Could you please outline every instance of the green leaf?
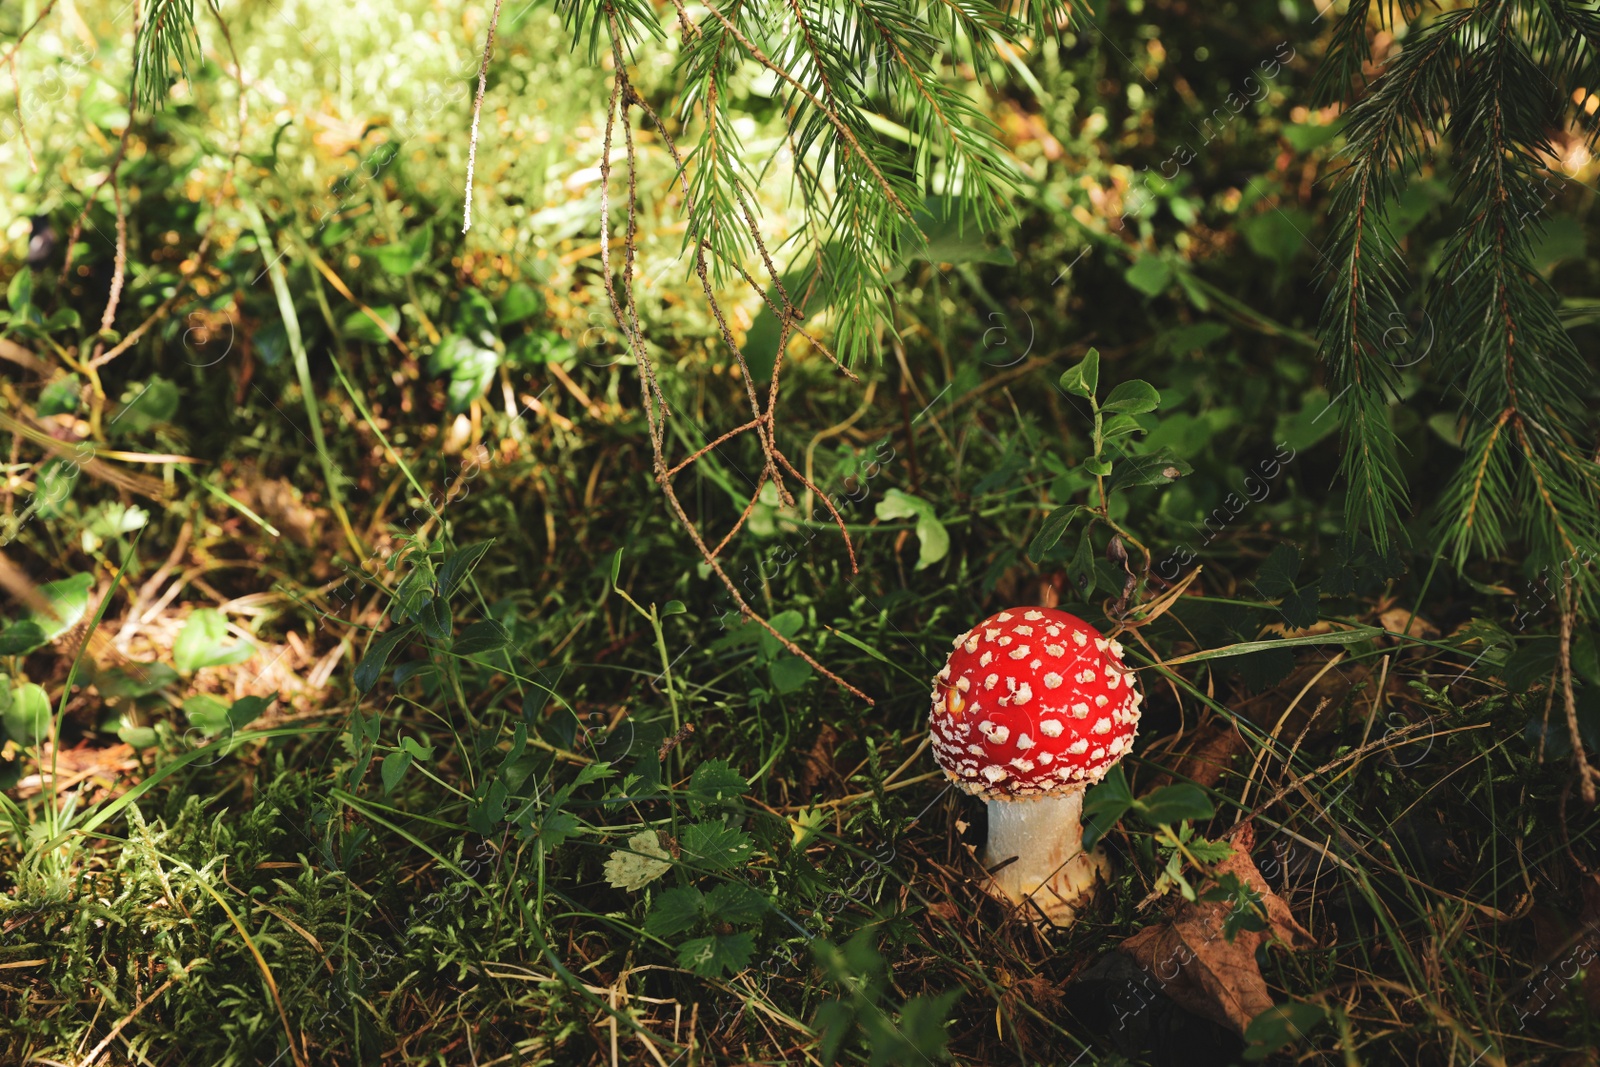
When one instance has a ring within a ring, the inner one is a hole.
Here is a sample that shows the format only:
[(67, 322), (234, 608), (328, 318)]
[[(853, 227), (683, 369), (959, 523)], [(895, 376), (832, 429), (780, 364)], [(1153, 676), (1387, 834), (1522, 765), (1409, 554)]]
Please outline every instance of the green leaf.
[(1285, 126), (1280, 133), (1297, 152), (1307, 152), (1331, 141), (1341, 132), (1343, 122), (1337, 122), (1324, 125), (1301, 124)]
[(1100, 405), (1102, 411), (1130, 414), (1140, 414), (1156, 410), (1160, 403), (1160, 393), (1153, 387), (1138, 378), (1118, 384)]
[(1091, 456), (1084, 459), (1082, 465), (1085, 471), (1094, 477), (1105, 477), (1110, 475), (1113, 469), (1113, 462), (1102, 457)]
[[(380, 345), (389, 343), (388, 335), (384, 331), (365, 311), (359, 309), (346, 315), (341, 325), (341, 331), (344, 336), (354, 341)], [(390, 329), (398, 335), (401, 319), (399, 310), (390, 304), (370, 308)]]
[(463, 412), (471, 401), (483, 395), (491, 382), (500, 362), (500, 355), (494, 348), (472, 340), (461, 334), (449, 334), (437, 345), (427, 363), (429, 372), (436, 376), (447, 376), (451, 379), (446, 389), (451, 402), (449, 410), (455, 413)]
[(604, 872), (608, 883), (613, 887), (636, 891), (663, 875), (671, 866), (671, 857), (661, 845), (655, 830), (644, 830), (630, 837), (626, 849), (614, 850), (604, 865)]
[(1099, 354), (1097, 349), (1090, 348), (1082, 362), (1064, 372), (1059, 381), (1060, 387), (1070, 394), (1088, 398), (1093, 397), (1098, 387)]
[(1203, 790), (1189, 783), (1177, 783), (1160, 788), (1134, 801), (1133, 807), (1143, 820), (1152, 825), (1176, 825), (1184, 820), (1201, 820), (1210, 818), (1214, 813), (1214, 806)]
[(1173, 276), (1172, 268), (1160, 255), (1146, 255), (1141, 257), (1123, 273), (1128, 284), (1149, 297), (1158, 296), (1168, 288)]
[(1087, 790), (1083, 803), (1083, 849), (1090, 850), (1115, 825), (1132, 806), (1134, 802), (1123, 768), (1119, 765), (1113, 767), (1103, 780)]
[(971, 209), (963, 213), (955, 197), (928, 197), (923, 207), (914, 212), (915, 225), (923, 240), (918, 240), (916, 235), (908, 234), (902, 244), (907, 261), (920, 259), (936, 263), (986, 263), (1011, 266), (1017, 262), (1010, 248), (990, 246)]
[(391, 794), (399, 783), (414, 759), (409, 752), (397, 751), (387, 754), (381, 764), (380, 772), (384, 793)]
[(276, 692), (271, 696), (246, 696), (234, 702), (227, 714), (228, 723), (235, 731), (239, 730), (253, 722), (273, 703), (277, 696)]
[(22, 312), (30, 306), (33, 290), (31, 269), (24, 268), (16, 271), (8, 286), (7, 293), (8, 304), (14, 313)]
[(1302, 1040), (1327, 1018), (1326, 1010), (1314, 1004), (1290, 1000), (1285, 1004), (1273, 1006), (1251, 1020), (1246, 1028), (1244, 1036), (1249, 1045), (1243, 1053), (1244, 1060), (1252, 1062), (1262, 1060), (1276, 1052)]
[(1029, 560), (1038, 565), (1047, 553), (1057, 545), (1068, 529), (1072, 521), (1078, 514), (1086, 509), (1081, 505), (1066, 505), (1051, 512), (1030, 544), (1027, 553)]
[(437, 581), (443, 596), (448, 599), (453, 597), (465, 580), (474, 570), (496, 540), (490, 539), (473, 543), (454, 550), (447, 554), (438, 571)]
[(230, 726), (228, 706), (215, 697), (208, 694), (197, 694), (184, 699), (183, 710), (189, 723), (207, 736), (215, 736), (227, 730)]
[(120, 668), (113, 668), (101, 672), (95, 677), (94, 686), (106, 700), (135, 699), (151, 695), (179, 680), (179, 674), (169, 666), (157, 660), (145, 663), (134, 662)]
[(71, 414), (78, 410), (80, 400), (81, 382), (76, 374), (67, 374), (53, 380), (41, 390), (36, 406), (36, 414), (42, 418), (62, 414)]
[(32, 618), (10, 622), (0, 634), (0, 655), (16, 655), (23, 654), (45, 644), (47, 640), (42, 629)]
[(1128, 488), (1164, 484), (1191, 473), (1193, 469), (1189, 463), (1178, 459), (1167, 449), (1162, 449), (1153, 454), (1130, 456), (1118, 463), (1116, 473), (1108, 487), (1110, 491)]
[(390, 243), (370, 250), (384, 272), (398, 276), (408, 275), (427, 263), (432, 243), (432, 224), (430, 220), (404, 240)]
[(37, 488), (33, 499), (38, 505), (38, 517), (45, 519), (60, 518), (67, 514), (66, 504), (71, 499), (79, 478), (79, 465), (62, 458), (53, 458), (43, 464), (37, 477)]
[(747, 967), (754, 952), (754, 940), (750, 933), (720, 934), (688, 940), (679, 947), (678, 964), (703, 978), (713, 978), (725, 973), (734, 974)]
[(1313, 583), (1303, 588), (1284, 594), (1279, 605), (1280, 611), (1288, 625), (1297, 629), (1309, 628), (1316, 623), (1320, 612), (1320, 598), (1318, 584)]
[(681, 843), (683, 854), (691, 860), (706, 869), (714, 871), (728, 869), (749, 859), (754, 849), (753, 841), (747, 833), (719, 822), (696, 822), (685, 829)]
[(110, 423), (120, 433), (138, 433), (171, 421), (177, 413), (181, 398), (178, 387), (172, 382), (158, 375), (153, 375), (147, 381), (130, 383), (121, 395), (121, 407)]
[(1115, 414), (1104, 421), (1101, 431), (1102, 439), (1108, 441), (1116, 438), (1146, 431), (1146, 427), (1138, 419), (1128, 414)]
[(942, 560), (949, 553), (950, 539), (946, 527), (938, 520), (934, 505), (925, 499), (905, 493), (897, 488), (890, 488), (876, 506), (875, 515), (879, 520), (888, 521), (901, 518), (917, 518), (916, 530), (920, 551), (916, 569), (921, 570)]
[(765, 895), (740, 882), (727, 882), (717, 886), (706, 896), (704, 906), (709, 914), (724, 922), (735, 924), (754, 922), (763, 917), (772, 906)]
[(203, 668), (238, 663), (248, 659), (256, 652), (249, 642), (230, 642), (226, 640), (227, 626), (225, 617), (215, 609), (203, 608), (193, 611), (173, 643), (173, 661), (181, 673), (188, 674)]
[(1078, 546), (1066, 569), (1069, 578), (1074, 586), (1085, 599), (1092, 597), (1096, 590), (1099, 580), (1093, 543), (1090, 534), (1090, 530), (1087, 526), (1081, 533)]
[(486, 837), (492, 836), (505, 816), (507, 808), (506, 803), (508, 795), (506, 785), (497, 778), (490, 782), (484, 799), (469, 806), (467, 816), (468, 825), (479, 834)]
[[(792, 640), (800, 631), (806, 619), (798, 610), (788, 609), (771, 616), (768, 620), (769, 625), (778, 633)], [(754, 632), (763, 657), (770, 660), (784, 653), (785, 649), (781, 642), (766, 629), (753, 622), (747, 623)]]
[(360, 692), (365, 693), (372, 689), (382, 675), (392, 654), (401, 643), (409, 639), (415, 627), (407, 624), (381, 634), (372, 641), (366, 653), (353, 672), (354, 683)]
[(435, 750), (434, 746), (424, 744), (412, 737), (406, 736), (400, 739), (400, 749), (420, 761), (425, 762), (433, 758)]
[(559, 810), (551, 813), (539, 824), (535, 835), (541, 847), (548, 852), (565, 844), (570, 838), (578, 835), (582, 829), (582, 824), (574, 814), (563, 810)]
[(478, 622), (468, 626), (454, 642), (452, 650), (458, 655), (463, 656), (475, 655), (495, 651), (506, 647), (510, 643), (511, 637), (510, 631), (498, 621), (490, 619)]
[(681, 600), (669, 600), (660, 610), (660, 617), (664, 618), (680, 614), (686, 613), (688, 609)]
[(36, 745), (51, 735), (51, 705), (46, 691), (39, 685), (32, 683), (24, 683), (11, 690), (9, 702), (2, 713), (6, 736), (22, 744)]
[(537, 290), (523, 282), (518, 281), (511, 284), (498, 306), (497, 312), (500, 325), (511, 325), (532, 317), (544, 309), (544, 300)]
[(645, 932), (658, 937), (666, 938), (689, 930), (699, 923), (702, 917), (703, 894), (693, 887), (680, 887), (663, 891), (655, 900), (644, 924)]
[(1255, 584), (1261, 593), (1270, 598), (1281, 597), (1294, 590), (1301, 564), (1300, 554), (1297, 547), (1287, 542), (1279, 542), (1262, 564)]
[(610, 584), (615, 587), (619, 577), (621, 564), (624, 552), (624, 548), (618, 548), (612, 556), (610, 567)]
[(80, 573), (38, 587), (36, 592), (50, 604), (54, 615), (34, 611), (25, 622), (32, 625), (25, 627), (20, 623), (7, 628), (5, 645), (22, 645), (15, 654), (28, 652), (58, 638), (80, 622), (87, 611), (93, 576), (88, 573)]
[(690, 779), (687, 790), (691, 811), (698, 817), (719, 809), (737, 806), (739, 800), (750, 788), (750, 783), (724, 760), (715, 759), (702, 762), (695, 769)]
[(769, 678), (777, 692), (785, 694), (796, 692), (803, 688), (814, 672), (812, 666), (803, 659), (792, 655), (783, 655), (770, 662), (768, 666)]
[(1243, 221), (1237, 226), (1252, 250), (1261, 256), (1272, 260), (1280, 266), (1287, 266), (1307, 241), (1307, 235), (1312, 228), (1312, 220), (1309, 214), (1297, 208), (1274, 208)]
[(609, 762), (598, 761), (582, 766), (571, 785), (574, 789), (606, 778), (613, 777), (616, 773)]

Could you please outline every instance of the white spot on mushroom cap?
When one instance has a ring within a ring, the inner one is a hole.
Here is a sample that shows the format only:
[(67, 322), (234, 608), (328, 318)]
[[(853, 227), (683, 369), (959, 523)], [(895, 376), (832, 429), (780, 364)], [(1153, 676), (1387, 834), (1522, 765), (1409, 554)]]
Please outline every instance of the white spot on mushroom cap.
[(984, 639), (992, 641), (996, 639), (1001, 633), (1001, 629), (997, 627), (985, 628), (984, 635)]
[(1080, 647), (1085, 647), (1087, 644), (1087, 638), (1084, 632), (1080, 630), (1073, 633), (1073, 639), (1075, 644)]
[(986, 690), (993, 690), (1000, 679), (996, 673), (990, 673), (984, 680), (983, 685)]
[(1008, 777), (1007, 771), (1002, 767), (994, 765), (990, 765), (982, 768), (981, 772), (982, 776), (992, 783), (997, 783)]
[(1041, 719), (1038, 725), (1039, 730), (1044, 736), (1052, 738), (1061, 736), (1064, 731), (1064, 725), (1059, 720), (1051, 719)]
[(1098, 735), (1103, 735), (1109, 733), (1113, 727), (1110, 718), (1102, 718), (1095, 723), (1092, 732)]
[(1054, 761), (1054, 755), (1046, 750), (1038, 755), (1038, 760), (1041, 765), (1047, 765)]
[(1103, 652), (1108, 648), (1107, 641), (1103, 638), (1096, 637), (1094, 642), (1097, 650)]
[(1038, 621), (1044, 619), (1045, 617), (1042, 612), (1035, 610), (1030, 610), (1024, 614), (1024, 618), (1029, 621)]
[(1036, 658), (1029, 663), (1029, 669), (1036, 671), (1043, 665), (1043, 660)]
[(1043, 676), (1043, 682), (1047, 688), (1053, 690), (1060, 687), (1063, 681), (1062, 677), (1059, 673), (1053, 672), (1049, 672)]
[(986, 754), (986, 750), (984, 746), (974, 743), (966, 745), (966, 751), (971, 754), (977, 756), (982, 756)]
[(1109, 643), (1110, 649), (1115, 656), (1121, 658), (1124, 651), (1124, 647), (1119, 641), (1112, 639)]
[(990, 651), (985, 651), (979, 659), (980, 666), (987, 666), (993, 661), (993, 653)]
[(1016, 746), (1019, 750), (1026, 751), (1034, 747), (1035, 743), (1026, 732), (1019, 734), (1016, 742)]
[(1012, 637), (1008, 635), (1003, 635), (997, 639), (996, 643), (1002, 647), (1006, 646), (1012, 643)]
[(1046, 627), (1047, 634), (1052, 637), (1056, 637), (1060, 635), (1061, 627), (1055, 624), (1052, 624)]
[(1067, 750), (1070, 754), (1081, 755), (1088, 751), (1088, 743), (1086, 739), (1080, 738), (1070, 745)]
[(1103, 758), (1105, 754), (1105, 748), (1097, 747), (1090, 754), (1092, 760), (1098, 760)]
[(1087, 668), (1075, 674), (1075, 680), (1080, 684), (1086, 684), (1094, 680), (1095, 676), (1094, 672), (1091, 668)]
[(1007, 621), (1014, 617), (1009, 611), (1004, 611), (999, 613), (996, 617), (999, 621)]
[(1108, 702), (1107, 697), (1102, 694), (1095, 696), (1094, 701), (1096, 706), (1102, 708), (1106, 706)]
[(964, 693), (969, 691), (971, 684), (970, 679), (964, 675), (957, 679), (955, 685), (959, 691)]
[(1009, 653), (1010, 658), (1014, 660), (1020, 660), (1026, 658), (1030, 653), (1029, 645), (1019, 645)]
[(1009, 736), (1009, 728), (1005, 726), (986, 721), (980, 725), (980, 729), (992, 744), (1004, 744)]
[(1013, 628), (1015, 633), (1025, 636), (1031, 636), (1033, 633), (1033, 627), (1026, 625), (1019, 625)]
[(1045, 650), (1049, 655), (1055, 658), (1063, 658), (1066, 654), (1066, 647), (1058, 643), (1046, 644)]
[(1032, 698), (1032, 690), (1028, 683), (1022, 681), (1016, 688), (1014, 699), (1015, 704), (1019, 705), (1027, 703)]
[(968, 639), (963, 646), (964, 650), (970, 654), (976, 652), (979, 644), (979, 639), (975, 636)]
[(1083, 703), (1077, 703), (1072, 706), (1071, 711), (1073, 717), (1080, 719), (1086, 718), (1089, 713), (1089, 708), (1087, 704)]
[(1020, 757), (1016, 757), (1010, 761), (1010, 765), (1020, 771), (1026, 773), (1035, 769), (1035, 764), (1030, 760)]

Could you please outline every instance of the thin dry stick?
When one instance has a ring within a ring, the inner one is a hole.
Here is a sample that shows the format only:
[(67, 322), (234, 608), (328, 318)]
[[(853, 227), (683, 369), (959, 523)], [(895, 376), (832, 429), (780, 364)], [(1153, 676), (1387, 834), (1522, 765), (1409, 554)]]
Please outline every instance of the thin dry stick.
[[(667, 459), (664, 420), (670, 413), (640, 326), (634, 289), (637, 224), (637, 149), (627, 111), (637, 104), (665, 139), (670, 139), (664, 125), (630, 85), (614, 10), (606, 7), (616, 71), (603, 139), (601, 167), (601, 234), (600, 249), (603, 279), (612, 313), (638, 363), (646, 417), (652, 445), (654, 474), (673, 512), (710, 567), (733, 598), (743, 616), (763, 627), (788, 651), (812, 666), (817, 672), (869, 704), (874, 702), (863, 692), (829, 670), (752, 609), (705, 540), (676, 493)], [(611, 147), (620, 110), (626, 149), (628, 216), (621, 293), (611, 268), (609, 231)], [(762, 411), (753, 390), (753, 378), (726, 323), (709, 281), (704, 242), (695, 242), (695, 267), (723, 338), (736, 355), (752, 401), (754, 418), (744, 429), (757, 429), (767, 460), (766, 473), (780, 483), (776, 446), (771, 440), (772, 411)], [(685, 211), (694, 209), (680, 157), (668, 140), (686, 196)], [(792, 325), (782, 330), (785, 341)]]
[(23, 89), (17, 69), (16, 59), (17, 49), (14, 47), (8, 58), (8, 65), (15, 88), (16, 102), (17, 128), (32, 172), (38, 175), (39, 169), (26, 127), (26, 120), (22, 109)]
[(462, 233), (468, 232), (472, 226), (473, 182), (481, 110), (486, 88), (487, 71), (492, 58), (495, 34), (503, 0), (496, 0), (487, 32), (485, 46), (480, 67), (472, 117), (465, 191), (464, 218)]
[(110, 1031), (77, 1067), (92, 1067), (113, 1041), (129, 1023), (139, 1015), (152, 1002), (174, 984), (174, 979), (169, 978), (147, 996), (137, 1003), (133, 1009), (113, 1026)]
[(102, 332), (109, 331), (112, 327), (125, 282), (127, 243), (127, 225), (125, 208), (121, 197), (119, 184), (113, 179), (111, 184), (116, 212), (116, 230), (117, 236), (113, 274), (107, 304), (103, 312), (100, 328)]
[(1564, 593), (1561, 608), (1559, 657), (1565, 714), (1579, 779), (1580, 794), (1585, 804), (1593, 807), (1596, 802), (1596, 778), (1600, 776), (1589, 763), (1578, 725), (1571, 665), (1571, 647), (1574, 616), (1572, 578), (1568, 573), (1563, 582)]

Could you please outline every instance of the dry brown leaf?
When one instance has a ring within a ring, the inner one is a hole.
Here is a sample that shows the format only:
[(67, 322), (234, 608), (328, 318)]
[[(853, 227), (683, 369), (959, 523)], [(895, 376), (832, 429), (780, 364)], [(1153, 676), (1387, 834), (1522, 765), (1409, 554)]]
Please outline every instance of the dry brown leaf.
[(253, 495), (258, 502), (263, 516), (289, 538), (302, 546), (311, 547), (316, 543), (318, 530), (325, 517), (303, 503), (301, 494), (291, 483), (282, 479), (264, 479), (253, 487)]
[(1233, 724), (1220, 720), (1212, 720), (1201, 726), (1184, 739), (1187, 743), (1182, 751), (1173, 753), (1170, 772), (1158, 776), (1148, 788), (1154, 789), (1178, 781), (1191, 781), (1204, 788), (1214, 788), (1237, 756), (1249, 751), (1247, 743)]
[(1393, 633), (1403, 633), (1407, 636), (1415, 638), (1430, 639), (1438, 636), (1440, 630), (1430, 622), (1419, 616), (1413, 617), (1410, 609), (1397, 606), (1381, 613), (1379, 617), (1380, 624), (1387, 630)]
[(1156, 979), (1165, 994), (1184, 1008), (1243, 1033), (1252, 1019), (1274, 1005), (1255, 959), (1256, 948), (1273, 937), (1292, 949), (1314, 945), (1314, 938), (1295, 921), (1286, 902), (1273, 893), (1249, 857), (1255, 834), (1250, 823), (1241, 824), (1229, 840), (1236, 853), (1216, 866), (1217, 875), (1232, 873), (1261, 896), (1270, 928), (1266, 931), (1240, 930), (1230, 943), (1222, 930), (1231, 905), (1227, 902), (1202, 900), (1184, 905), (1171, 921), (1142, 930), (1118, 946)]

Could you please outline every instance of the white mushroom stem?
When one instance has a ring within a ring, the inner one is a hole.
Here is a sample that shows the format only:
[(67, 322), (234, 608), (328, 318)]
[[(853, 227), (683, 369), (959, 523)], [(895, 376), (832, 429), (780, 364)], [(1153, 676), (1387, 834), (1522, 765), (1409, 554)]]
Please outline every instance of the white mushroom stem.
[(1102, 854), (1083, 852), (1081, 817), (1084, 790), (1080, 788), (1041, 797), (1015, 800), (991, 799), (987, 805), (989, 825), (985, 864), (993, 873), (991, 891), (1021, 905), (1028, 897), (1051, 922), (1066, 926), (1092, 895), (1097, 880), (1109, 872), (1108, 864)]

